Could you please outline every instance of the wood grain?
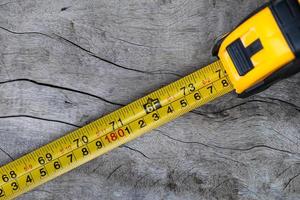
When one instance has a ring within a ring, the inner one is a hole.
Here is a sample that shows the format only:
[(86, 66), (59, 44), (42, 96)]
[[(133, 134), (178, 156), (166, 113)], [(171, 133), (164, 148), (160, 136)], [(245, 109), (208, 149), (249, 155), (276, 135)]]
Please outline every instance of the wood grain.
[[(211, 62), (210, 50), (215, 39), (232, 28), (252, 10), (262, 4), (264, 0), (117, 0), (0, 0), (0, 132), (2, 139), (0, 143), (0, 164), (4, 164), (24, 154), (112, 111)], [(300, 84), (298, 75), (274, 86), (265, 92), (245, 100), (237, 99), (234, 94), (230, 94), (195, 111), (95, 160), (24, 195), (19, 199), (113, 199), (155, 200), (200, 199), (248, 199), (300, 199), (300, 98)]]

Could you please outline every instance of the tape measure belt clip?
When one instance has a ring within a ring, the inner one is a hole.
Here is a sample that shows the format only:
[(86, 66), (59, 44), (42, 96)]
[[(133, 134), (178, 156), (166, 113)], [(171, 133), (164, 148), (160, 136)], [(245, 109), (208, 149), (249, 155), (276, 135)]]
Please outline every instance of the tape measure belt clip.
[(299, 72), (300, 70), (299, 62), (300, 58), (300, 4), (298, 0), (274, 0), (263, 5), (248, 16), (231, 32), (227, 34), (217, 41), (212, 52), (214, 56), (218, 56), (223, 64), (236, 91), (241, 98), (247, 97), (263, 91), (278, 81), (291, 76)]
[(271, 5), (271, 10), (280, 28), (285, 36), (286, 39), (289, 45), (295, 54), (297, 58), (300, 58), (300, 3), (297, 2), (297, 0), (288, 0), (286, 1), (282, 1), (275, 3)]

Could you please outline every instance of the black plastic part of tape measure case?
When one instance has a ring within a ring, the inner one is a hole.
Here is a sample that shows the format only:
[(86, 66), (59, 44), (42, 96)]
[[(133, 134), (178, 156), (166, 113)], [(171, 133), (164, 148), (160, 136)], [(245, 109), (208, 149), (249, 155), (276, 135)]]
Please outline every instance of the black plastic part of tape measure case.
[(286, 65), (271, 75), (261, 82), (250, 88), (238, 96), (241, 98), (245, 98), (261, 92), (265, 90), (277, 82), (284, 79), (294, 75), (300, 71), (300, 3), (296, 0), (275, 0), (269, 5), (272, 12), (283, 34), (291, 49), (296, 57), (296, 59)]

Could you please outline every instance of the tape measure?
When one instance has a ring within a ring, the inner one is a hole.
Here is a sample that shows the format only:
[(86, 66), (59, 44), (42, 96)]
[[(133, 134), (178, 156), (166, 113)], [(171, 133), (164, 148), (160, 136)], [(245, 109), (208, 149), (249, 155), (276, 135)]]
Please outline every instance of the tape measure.
[(184, 78), (161, 89), (122, 108), (94, 122), (32, 152), (19, 159), (4, 166), (0, 169), (1, 178), (0, 183), (0, 196), (3, 198), (12, 198), (56, 177), (109, 151), (127, 142), (132, 140), (150, 130), (162, 125), (183, 114), (220, 96), (233, 90), (232, 85), (228, 79), (221, 62), (218, 61)]
[[(224, 36), (216, 44), (213, 50), (213, 54), (219, 57), (219, 60), (185, 77), (146, 96), (120, 109), (34, 151), (0, 168), (0, 199), (11, 199), (79, 166), (105, 153), (142, 135), (147, 132), (164, 124), (200, 106), (234, 90), (242, 97), (254, 94), (269, 86), (280, 79), (285, 78), (299, 72), (300, 48), (300, 6), (298, 0), (279, 0), (266, 4), (247, 18), (232, 32)], [(260, 20), (265, 20), (266, 25), (261, 24)]]

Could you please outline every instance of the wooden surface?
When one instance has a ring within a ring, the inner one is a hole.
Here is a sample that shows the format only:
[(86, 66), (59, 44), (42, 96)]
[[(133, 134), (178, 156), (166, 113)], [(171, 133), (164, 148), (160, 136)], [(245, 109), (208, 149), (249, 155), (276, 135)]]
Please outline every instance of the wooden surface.
[[(176, 74), (185, 75), (212, 61), (210, 50), (216, 37), (228, 31), (253, 9), (262, 4), (264, 0), (72, 0), (0, 0), (0, 126), (1, 142), (0, 164), (4, 164), (24, 154), (112, 111), (178, 78)], [(298, 75), (274, 86), (266, 92), (244, 100), (237, 99), (234, 94), (230, 94), (140, 138), (97, 159), (24, 195), (19, 199), (99, 199), (170, 200), (185, 199), (190, 200), (213, 199), (300, 199), (300, 193), (300, 84)]]

